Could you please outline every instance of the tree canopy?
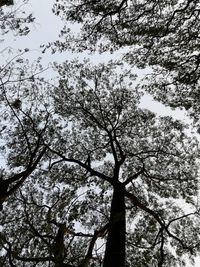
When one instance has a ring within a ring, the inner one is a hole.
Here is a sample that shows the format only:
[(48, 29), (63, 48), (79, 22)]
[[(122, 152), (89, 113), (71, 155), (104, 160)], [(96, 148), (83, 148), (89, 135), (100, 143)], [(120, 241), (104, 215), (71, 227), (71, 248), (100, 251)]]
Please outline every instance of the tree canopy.
[[(184, 261), (184, 253), (196, 254), (198, 250), (198, 224), (197, 189), (198, 169), (197, 160), (199, 152), (197, 141), (185, 135), (183, 124), (169, 117), (158, 117), (148, 110), (143, 110), (138, 107), (141, 94), (129, 83), (135, 77), (131, 72), (121, 71), (119, 76), (119, 66), (111, 62), (107, 65), (103, 64), (93, 66), (86, 62), (82, 64), (75, 61), (56, 66), (61, 76), (59, 86), (51, 88), (52, 104), (38, 114), (21, 107), (17, 109), (17, 118), (23, 117), (17, 121), (18, 126), (14, 131), (16, 145), (12, 147), (10, 154), (18, 155), (17, 162), (13, 159), (13, 166), (23, 166), (28, 163), (27, 159), (41, 148), (39, 169), (26, 182), (25, 186), (10, 200), (12, 212), (3, 210), (4, 221), (3, 227), (8, 234), (2, 237), (3, 246), (7, 253), (1, 260), (19, 266), (30, 266), (30, 262), (36, 265), (42, 262), (42, 266), (48, 266), (49, 262), (58, 266), (86, 266), (92, 262), (97, 266), (104, 260), (103, 266), (123, 266), (125, 261), (125, 239), (135, 253), (127, 253), (126, 266), (137, 264), (142, 267), (147, 261), (149, 265), (172, 266)], [(96, 259), (89, 250), (98, 239), (98, 233), (106, 242), (105, 257), (102, 256), (104, 246), (97, 254)], [(16, 239), (13, 231), (21, 232), (26, 230), (25, 238)], [(54, 252), (54, 245), (60, 232), (62, 244), (57, 245), (57, 253)], [(189, 205), (192, 212), (185, 213), (183, 205)], [(169, 252), (171, 246), (178, 252), (178, 257)], [(77, 232), (76, 227), (78, 223), (81, 232)], [(77, 244), (83, 244), (83, 248), (77, 248)], [(22, 136), (18, 130), (23, 127)], [(16, 204), (17, 212), (13, 212)], [(40, 212), (41, 216), (33, 216)], [(19, 225), (15, 221), (22, 221)], [(182, 204), (178, 203), (182, 198)], [(185, 230), (189, 233), (185, 236)]]
[[(145, 93), (149, 92), (158, 100), (174, 107), (181, 106), (188, 110), (198, 125), (198, 77), (199, 73), (198, 48), (199, 1), (84, 1), (58, 1), (53, 5), (53, 12), (67, 22), (76, 23), (78, 35), (65, 27), (61, 32), (60, 39), (41, 48), (41, 55), (46, 52), (46, 48), (51, 47), (54, 53), (68, 49), (74, 52), (98, 51), (102, 54), (106, 51), (122, 51), (119, 59), (96, 64), (87, 58), (83, 60), (76, 59), (52, 63), (52, 71), (57, 75), (54, 81), (42, 75), (44, 71), (40, 56), (36, 62), (24, 59), (29, 49), (18, 51), (14, 57), (1, 65), (0, 72), (0, 122), (0, 154), (2, 158), (0, 172), (0, 267), (27, 267), (31, 266), (46, 267), (101, 267), (186, 266), (190, 261), (192, 265), (200, 250), (200, 224), (198, 196), (199, 170), (199, 141), (188, 131), (191, 126), (169, 116), (159, 116), (148, 108), (141, 108), (141, 101)], [(19, 27), (26, 28), (26, 23), (33, 23), (33, 15), (28, 14), (21, 8), (22, 13), (28, 20), (18, 20), (11, 16), (16, 22), (13, 26), (0, 24), (1, 29), (14, 30), (18, 34), (32, 34), (27, 30), (18, 31)], [(138, 86), (137, 69), (132, 66), (142, 68), (151, 67), (149, 79), (142, 80)], [(2, 15), (9, 15), (9, 7), (2, 1)]]
[(152, 86), (148, 89), (156, 99), (165, 103), (169, 104), (173, 107), (185, 107), (186, 110), (193, 108), (191, 114), (193, 117), (195, 112), (199, 113), (199, 61), (199, 37), (200, 21), (199, 17), (200, 8), (198, 0), (193, 1), (189, 0), (179, 1), (165, 1), (161, 0), (155, 1), (148, 1), (144, 0), (136, 1), (121, 0), (103, 1), (90, 1), (83, 0), (79, 1), (56, 1), (53, 12), (67, 22), (75, 23), (79, 26), (80, 30), (75, 34), (66, 27), (60, 32), (63, 39), (54, 43), (60, 50), (69, 48), (76, 51), (91, 50), (98, 50), (101, 52), (110, 50), (112, 52), (121, 48), (125, 48), (125, 59), (134, 66), (141, 68), (149, 66), (153, 69), (153, 77)]

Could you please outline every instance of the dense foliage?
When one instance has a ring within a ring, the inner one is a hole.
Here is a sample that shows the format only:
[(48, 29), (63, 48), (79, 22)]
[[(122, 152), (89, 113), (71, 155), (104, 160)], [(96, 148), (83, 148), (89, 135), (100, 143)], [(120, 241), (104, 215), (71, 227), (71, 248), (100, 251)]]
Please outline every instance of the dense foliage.
[(92, 50), (98, 50), (101, 52), (110, 50), (112, 52), (120, 48), (125, 48), (123, 59), (127, 61), (133, 66), (141, 68), (149, 66), (153, 69), (153, 76), (146, 89), (158, 100), (169, 104), (173, 107), (185, 107), (186, 110), (193, 108), (190, 115), (195, 116), (199, 111), (199, 85), (200, 63), (199, 35), (200, 25), (200, 4), (198, 0), (186, 0), (182, 1), (176, 0), (171, 1), (161, 0), (156, 1), (142, 0), (137, 1), (133, 0), (89, 1), (85, 0), (77, 1), (56, 1), (53, 11), (57, 15), (68, 22), (76, 23), (81, 30), (75, 33), (66, 27), (61, 30), (61, 39), (55, 42), (53, 47), (56, 46), (61, 50), (66, 49), (71, 49), (75, 51)]
[[(198, 100), (193, 101), (197, 95), (199, 71), (198, 52), (199, 1), (84, 1), (63, 1), (59, 0), (54, 3), (53, 12), (64, 20), (76, 23), (78, 36), (66, 28), (62, 29), (60, 40), (45, 46), (51, 47), (53, 51), (71, 49), (75, 52), (86, 51), (113, 52), (123, 47), (123, 56), (120, 60), (97, 64), (91, 63), (89, 59), (68, 61), (52, 64), (57, 77), (53, 83), (40, 75), (44, 71), (39, 59), (31, 65), (25, 58), (28, 48), (19, 53), (0, 67), (0, 115), (1, 168), (0, 177), (0, 267), (27, 267), (31, 266), (46, 267), (100, 267), (187, 266), (189, 260), (192, 264), (200, 250), (200, 229), (198, 196), (199, 166), (199, 142), (189, 131), (189, 126), (184, 123), (169, 116), (159, 116), (148, 109), (141, 108), (140, 103), (145, 92), (149, 92), (157, 99), (174, 107), (181, 106), (186, 108), (198, 123)], [(25, 20), (18, 20), (9, 13), (9, 7), (1, 6), (2, 16), (7, 15), (17, 23), (12, 25), (17, 34), (27, 34), (29, 30), (18, 31), (19, 27), (26, 28), (26, 23), (33, 22), (33, 17), (22, 10)], [(150, 66), (153, 70), (150, 77), (137, 86), (137, 76), (132, 66), (143, 68)], [(2, 23), (1, 30), (12, 29), (10, 22), (7, 26)]]

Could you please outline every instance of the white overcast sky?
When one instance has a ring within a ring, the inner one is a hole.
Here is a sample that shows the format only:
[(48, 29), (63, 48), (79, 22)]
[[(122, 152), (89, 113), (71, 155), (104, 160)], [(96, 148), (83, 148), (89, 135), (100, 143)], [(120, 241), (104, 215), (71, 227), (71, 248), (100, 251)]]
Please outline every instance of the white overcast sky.
[[(63, 25), (63, 22), (56, 16), (51, 11), (53, 0), (31, 0), (26, 8), (32, 12), (36, 18), (35, 24), (32, 28), (31, 33), (27, 36), (18, 37), (14, 37), (12, 33), (5, 36), (4, 35), (5, 41), (0, 43), (0, 51), (4, 50), (6, 47), (10, 47), (15, 50), (29, 48), (30, 50), (28, 57), (30, 60), (34, 60), (41, 56), (40, 51), (40, 45), (45, 44), (49, 42), (57, 39), (59, 32)], [(184, 112), (179, 110), (173, 111), (169, 108), (164, 107), (161, 103), (155, 103), (150, 96), (145, 96), (141, 102), (141, 106), (149, 109), (156, 112), (160, 115), (171, 115), (176, 118), (189, 122), (191, 121), (185, 116)], [(78, 56), (67, 52), (60, 54), (56, 54), (52, 55), (49, 51), (48, 53), (42, 55), (44, 65), (47, 66), (55, 60), (61, 62), (72, 58)], [(3, 62), (6, 58), (6, 53), (0, 53), (0, 61)], [(200, 267), (200, 261), (196, 261), (195, 267)], [(102, 57), (97, 60), (102, 61)], [(190, 267), (189, 263), (186, 267)], [(14, 1), (17, 2), (17, 0)]]

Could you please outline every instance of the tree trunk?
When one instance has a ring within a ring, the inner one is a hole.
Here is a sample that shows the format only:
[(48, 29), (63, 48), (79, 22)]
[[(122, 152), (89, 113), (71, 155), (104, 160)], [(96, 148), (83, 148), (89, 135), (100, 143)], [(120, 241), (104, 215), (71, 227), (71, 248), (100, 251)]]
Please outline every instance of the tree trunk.
[(125, 265), (125, 239), (126, 232), (125, 234), (126, 229), (125, 216), (125, 204), (124, 189), (122, 185), (118, 184), (114, 186), (113, 196), (111, 205), (110, 224), (108, 234), (104, 259), (103, 267), (124, 267)]

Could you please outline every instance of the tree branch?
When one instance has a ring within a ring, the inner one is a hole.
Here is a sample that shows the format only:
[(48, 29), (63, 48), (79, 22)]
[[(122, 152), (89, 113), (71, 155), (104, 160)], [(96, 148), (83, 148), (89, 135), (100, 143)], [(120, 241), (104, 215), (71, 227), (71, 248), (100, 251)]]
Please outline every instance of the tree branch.
[(86, 164), (82, 162), (79, 160), (78, 160), (71, 158), (67, 158), (59, 152), (58, 152), (51, 148), (47, 145), (46, 146), (49, 150), (50, 151), (54, 154), (55, 154), (60, 157), (63, 161), (68, 162), (74, 163), (77, 164), (86, 170), (91, 173), (91, 175), (97, 176), (98, 177), (104, 180), (109, 182), (109, 183), (113, 185), (113, 183), (112, 179), (108, 176), (101, 173), (95, 170)]

